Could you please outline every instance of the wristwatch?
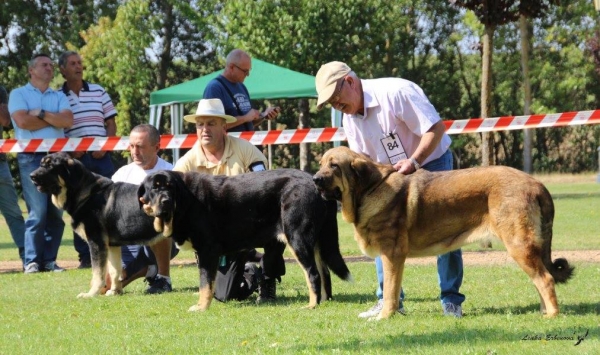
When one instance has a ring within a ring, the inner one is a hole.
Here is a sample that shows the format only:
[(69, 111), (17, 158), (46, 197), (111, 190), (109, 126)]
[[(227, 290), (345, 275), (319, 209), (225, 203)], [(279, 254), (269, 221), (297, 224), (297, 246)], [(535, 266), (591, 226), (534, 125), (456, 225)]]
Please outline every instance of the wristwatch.
[(410, 160), (412, 164), (415, 169), (415, 170), (419, 170), (421, 167), (421, 165), (417, 162), (415, 158), (411, 158), (408, 160)]
[(41, 120), (43, 120), (45, 116), (45, 110), (43, 109), (38, 113), (37, 117)]

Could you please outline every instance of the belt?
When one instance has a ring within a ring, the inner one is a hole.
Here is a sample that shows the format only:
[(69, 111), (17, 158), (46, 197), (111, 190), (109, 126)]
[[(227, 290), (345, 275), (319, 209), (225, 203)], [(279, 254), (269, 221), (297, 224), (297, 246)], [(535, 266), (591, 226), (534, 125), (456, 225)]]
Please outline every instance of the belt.
[(0, 161), (6, 161), (7, 159), (6, 153), (0, 153)]

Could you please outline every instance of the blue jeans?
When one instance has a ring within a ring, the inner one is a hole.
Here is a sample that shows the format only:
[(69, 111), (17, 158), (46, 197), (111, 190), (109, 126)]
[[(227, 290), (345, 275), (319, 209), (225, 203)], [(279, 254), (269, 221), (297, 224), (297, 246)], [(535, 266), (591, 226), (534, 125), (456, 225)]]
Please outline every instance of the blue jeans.
[[(93, 158), (91, 153), (86, 153), (78, 159), (87, 169), (95, 173), (110, 179), (114, 173), (115, 169), (108, 151), (102, 158), (98, 159)], [(80, 262), (90, 262), (90, 252), (88, 243), (77, 234), (74, 231), (74, 237), (73, 241), (74, 247), (78, 254)]]
[(4, 156), (0, 156), (0, 211), (5, 219), (15, 244), (18, 247), (19, 255), (22, 261), (24, 260), (24, 233), (25, 229), (24, 224), (24, 219), (20, 208), (18, 204), (18, 196), (13, 181), (9, 166)]
[(24, 239), (25, 253), (24, 264), (27, 265), (34, 262), (43, 267), (50, 262), (55, 262), (57, 257), (65, 225), (62, 219), (62, 215), (63, 211), (52, 204), (50, 195), (38, 192), (30, 177), (31, 173), (40, 166), (41, 159), (45, 156), (45, 153), (19, 153), (17, 157), (21, 180), (23, 196), (26, 203), (29, 215), (25, 222), (25, 230)]
[[(440, 286), (441, 292), (440, 298), (442, 303), (452, 303), (456, 305), (460, 305), (465, 301), (465, 296), (459, 292), (463, 277), (463, 272), (462, 251), (460, 249), (441, 255), (437, 256), (438, 281)], [(426, 164), (421, 168), (431, 171), (443, 171), (452, 170), (453, 164), (453, 155), (448, 149), (441, 157)], [(383, 298), (383, 270), (381, 258), (377, 257), (375, 260), (377, 275), (379, 285), (376, 294), (379, 300)], [(404, 294), (402, 290), (400, 299), (404, 300)]]
[[(125, 271), (127, 279), (128, 278), (138, 272), (145, 267), (152, 265), (157, 266), (156, 258), (149, 246), (139, 245), (127, 245), (121, 247), (122, 263), (123, 268)], [(174, 241), (172, 241), (171, 258), (172, 259), (178, 254), (179, 250)]]

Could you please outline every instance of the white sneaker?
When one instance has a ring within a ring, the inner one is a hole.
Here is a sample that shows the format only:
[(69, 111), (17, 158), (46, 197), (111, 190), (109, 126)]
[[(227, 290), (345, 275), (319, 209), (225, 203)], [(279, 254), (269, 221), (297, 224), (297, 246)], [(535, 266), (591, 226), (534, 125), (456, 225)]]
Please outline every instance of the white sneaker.
[[(373, 307), (366, 311), (359, 314), (358, 317), (361, 318), (372, 318), (378, 316), (381, 311), (383, 307), (384, 302), (381, 298)], [(404, 307), (402, 302), (400, 302), (399, 307), (397, 312), (403, 315), (406, 315), (406, 311)]]
[(442, 304), (443, 312), (444, 316), (453, 316), (457, 318), (461, 318), (462, 316), (462, 309), (460, 305), (456, 305), (452, 303), (444, 303)]
[(34, 273), (38, 273), (39, 271), (39, 265), (33, 261), (25, 266), (24, 273), (27, 274)]

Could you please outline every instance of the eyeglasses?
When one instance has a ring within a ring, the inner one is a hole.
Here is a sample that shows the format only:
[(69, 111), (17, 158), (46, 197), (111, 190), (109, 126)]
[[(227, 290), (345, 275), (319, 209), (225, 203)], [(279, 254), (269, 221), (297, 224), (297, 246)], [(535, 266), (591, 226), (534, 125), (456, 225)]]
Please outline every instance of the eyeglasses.
[(249, 75), (251, 69), (246, 69), (248, 70), (243, 69), (237, 65), (233, 63), (232, 64), (241, 71), (247, 76)]
[(335, 107), (339, 104), (340, 96), (343, 86), (345, 82), (345, 78), (342, 78), (342, 80), (341, 84), (334, 93), (329, 101), (328, 101), (331, 106)]

